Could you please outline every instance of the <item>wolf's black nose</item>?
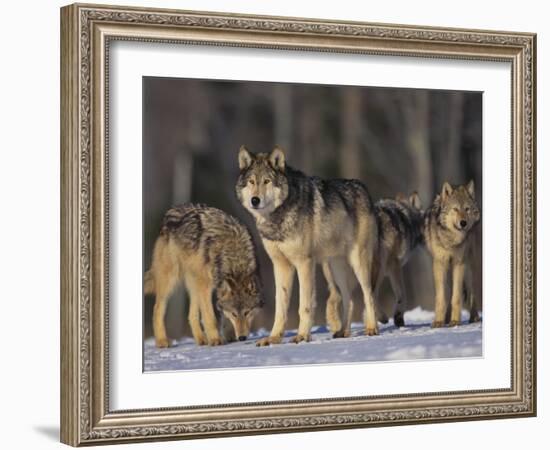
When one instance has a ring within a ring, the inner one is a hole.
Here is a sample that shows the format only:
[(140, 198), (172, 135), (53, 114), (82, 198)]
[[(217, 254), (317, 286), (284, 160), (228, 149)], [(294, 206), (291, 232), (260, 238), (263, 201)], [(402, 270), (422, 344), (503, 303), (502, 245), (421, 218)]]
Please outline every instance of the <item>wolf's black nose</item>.
[(465, 228), (467, 224), (467, 221), (465, 220), (461, 220), (460, 222), (460, 226), (463, 228)]
[(252, 206), (256, 207), (257, 206), (260, 204), (260, 198), (255, 196), (251, 198), (251, 202)]
[(248, 338), (245, 336), (239, 336), (238, 339), (240, 341), (244, 341)]

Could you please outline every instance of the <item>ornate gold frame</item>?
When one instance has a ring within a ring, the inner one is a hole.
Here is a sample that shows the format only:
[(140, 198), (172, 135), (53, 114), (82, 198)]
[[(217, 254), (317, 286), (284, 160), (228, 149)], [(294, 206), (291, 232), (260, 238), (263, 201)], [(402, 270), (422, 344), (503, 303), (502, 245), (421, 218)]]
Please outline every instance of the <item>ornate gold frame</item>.
[[(536, 342), (535, 327), (536, 271), (535, 74), (536, 38), (534, 34), (332, 21), (74, 4), (61, 9), (61, 394), (61, 441), (73, 446), (134, 441), (206, 437), (464, 420), (528, 416), (536, 415)], [(192, 407), (156, 410), (110, 411), (109, 407), (108, 378), (107, 288), (108, 284), (107, 255), (108, 198), (106, 194), (108, 153), (107, 68), (111, 40), (133, 40), (301, 50), (503, 61), (511, 63), (512, 71), (512, 305), (512, 386), (508, 389), (333, 399)]]

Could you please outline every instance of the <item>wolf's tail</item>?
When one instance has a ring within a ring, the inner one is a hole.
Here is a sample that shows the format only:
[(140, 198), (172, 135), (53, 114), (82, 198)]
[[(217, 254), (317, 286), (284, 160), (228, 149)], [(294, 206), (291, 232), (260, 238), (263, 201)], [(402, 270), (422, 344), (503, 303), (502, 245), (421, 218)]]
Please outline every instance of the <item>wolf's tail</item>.
[(147, 295), (155, 294), (155, 281), (154, 276), (151, 270), (150, 270), (145, 273), (144, 278), (144, 294)]

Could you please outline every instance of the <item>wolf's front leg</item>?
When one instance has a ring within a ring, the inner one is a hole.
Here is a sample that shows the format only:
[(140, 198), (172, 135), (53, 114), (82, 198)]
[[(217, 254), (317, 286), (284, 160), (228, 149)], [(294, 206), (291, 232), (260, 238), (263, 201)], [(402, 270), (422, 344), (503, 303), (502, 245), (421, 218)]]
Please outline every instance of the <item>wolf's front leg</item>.
[(200, 303), (200, 312), (206, 335), (210, 346), (215, 346), (222, 345), (224, 342), (219, 333), (218, 326), (213, 307), (212, 300), (212, 290), (211, 286), (202, 286), (197, 293)]
[(443, 327), (445, 323), (446, 304), (445, 293), (447, 275), (449, 263), (449, 259), (437, 258), (434, 257), (433, 262), (433, 267), (435, 294), (435, 318), (432, 324), (433, 328)]
[(311, 340), (310, 330), (313, 325), (313, 321), (316, 303), (315, 292), (315, 270), (316, 266), (313, 257), (299, 262), (296, 266), (298, 274), (300, 292), (299, 295), (299, 323), (298, 334), (292, 338), (291, 342), (298, 343), (302, 341), (307, 342)]
[(451, 313), (451, 318), (449, 326), (456, 326), (460, 324), (461, 320), (461, 316), (463, 293), (464, 280), (465, 270), (465, 266), (463, 261), (454, 263), (453, 268), (453, 272), (452, 276), (453, 280), (452, 296), (451, 305), (452, 308)]
[(197, 345), (203, 345), (207, 344), (207, 340), (202, 329), (200, 321), (200, 308), (199, 299), (191, 297), (190, 299), (189, 314), (189, 322), (192, 334), (194, 338)]
[(270, 336), (261, 339), (255, 344), (258, 346), (264, 346), (281, 343), (285, 328), (287, 317), (289, 303), (295, 270), (293, 265), (289, 262), (287, 258), (281, 254), (277, 257), (270, 256), (273, 262), (275, 285), (276, 292), (275, 295), (275, 318), (272, 330)]
[(221, 317), (219, 319), (219, 332), (222, 337), (227, 343), (231, 342), (235, 342), (237, 340), (234, 328), (230, 321), (227, 319), (223, 313), (221, 313)]

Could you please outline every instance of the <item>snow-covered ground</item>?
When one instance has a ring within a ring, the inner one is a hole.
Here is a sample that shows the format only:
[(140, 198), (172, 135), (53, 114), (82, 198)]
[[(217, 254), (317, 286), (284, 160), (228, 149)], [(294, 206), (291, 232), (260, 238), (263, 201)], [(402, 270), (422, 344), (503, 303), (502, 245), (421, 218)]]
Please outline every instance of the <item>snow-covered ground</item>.
[(153, 338), (147, 339), (144, 344), (144, 371), (153, 371), (191, 370), (221, 368), (254, 367), (374, 361), (472, 357), (482, 357), (482, 323), (467, 324), (468, 312), (463, 312), (463, 325), (457, 327), (432, 329), (430, 325), (434, 316), (433, 312), (425, 311), (419, 307), (404, 314), (407, 327), (396, 328), (391, 320), (387, 325), (381, 325), (379, 336), (370, 337), (363, 335), (363, 324), (359, 323), (352, 324), (352, 337), (334, 340), (327, 328), (318, 326), (312, 329), (312, 341), (308, 343), (293, 344), (288, 342), (291, 337), (296, 334), (296, 330), (286, 332), (283, 344), (266, 347), (256, 347), (256, 340), (269, 334), (268, 330), (260, 329), (245, 342), (235, 342), (216, 347), (196, 346), (192, 338), (186, 337), (174, 342), (172, 347), (164, 349), (156, 349)]

